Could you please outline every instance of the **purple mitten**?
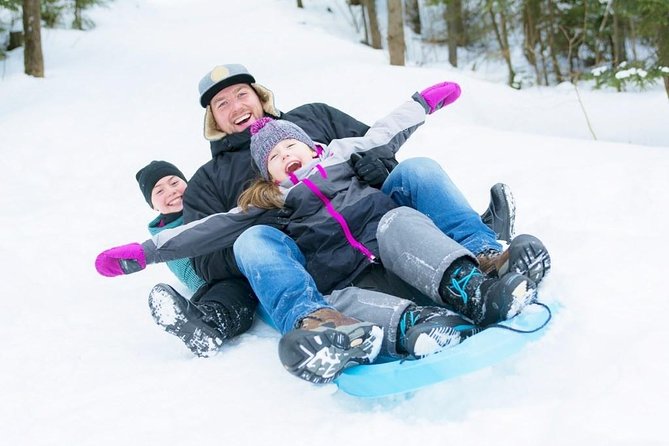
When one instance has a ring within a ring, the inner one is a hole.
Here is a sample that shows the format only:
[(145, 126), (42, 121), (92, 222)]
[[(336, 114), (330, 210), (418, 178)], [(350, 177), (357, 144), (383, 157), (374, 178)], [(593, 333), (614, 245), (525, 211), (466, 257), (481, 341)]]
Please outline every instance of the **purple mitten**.
[(427, 88), (419, 93), (424, 100), (429, 109), (426, 113), (431, 114), (443, 107), (457, 100), (461, 92), (460, 86), (456, 83), (450, 82), (443, 82)]
[(112, 248), (101, 253), (97, 257), (95, 263), (96, 270), (103, 276), (112, 277), (124, 274), (128, 274), (143, 270), (146, 266), (146, 260), (144, 252), (141, 245), (136, 243), (135, 243)]

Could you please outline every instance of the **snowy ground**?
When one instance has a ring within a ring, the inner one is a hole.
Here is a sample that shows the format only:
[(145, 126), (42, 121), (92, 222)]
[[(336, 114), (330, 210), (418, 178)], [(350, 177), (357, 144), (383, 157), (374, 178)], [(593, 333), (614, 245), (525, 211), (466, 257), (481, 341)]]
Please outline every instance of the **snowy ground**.
[[(0, 305), (0, 443), (7, 445), (39, 445), (312, 444), (633, 445), (668, 445), (663, 423), (669, 398), (667, 332), (666, 249), (661, 239), (669, 219), (669, 103), (661, 87), (642, 93), (580, 92), (598, 140), (592, 139), (572, 86), (517, 91), (447, 67), (389, 67), (384, 53), (359, 45), (338, 8), (333, 16), (323, 12), (325, 1), (305, 1), (306, 10), (297, 10), (294, 0), (247, 0), (240, 2), (209, 0), (118, 0), (92, 14), (98, 28), (89, 32), (43, 30), (46, 79), (33, 79), (22, 74), (22, 50), (11, 51), (0, 72), (0, 152), (2, 156), (0, 263), (4, 295)], [(194, 359), (181, 343), (154, 326), (145, 301), (149, 290), (158, 281), (176, 282), (165, 266), (155, 266), (143, 273), (114, 279), (99, 277), (92, 266), (96, 253), (109, 246), (147, 238), (145, 224), (153, 215), (139, 194), (133, 173), (151, 159), (169, 159), (190, 175), (209, 158), (208, 144), (201, 138), (202, 111), (197, 102), (197, 81), (214, 64), (245, 63), (260, 82), (274, 91), (278, 107), (287, 110), (304, 102), (323, 101), (370, 123), (417, 90), (446, 79), (460, 82), (464, 93), (458, 103), (432, 116), (401, 151), (401, 157), (430, 156), (441, 162), (478, 210), (487, 205), (489, 185), (499, 181), (512, 185), (518, 204), (517, 230), (540, 236), (552, 252), (554, 269), (541, 288), (542, 298), (564, 306), (544, 337), (509, 361), (406, 396), (362, 401), (337, 392), (335, 386), (314, 387), (283, 372), (276, 354), (278, 335), (262, 323), (224, 347), (214, 359)]]

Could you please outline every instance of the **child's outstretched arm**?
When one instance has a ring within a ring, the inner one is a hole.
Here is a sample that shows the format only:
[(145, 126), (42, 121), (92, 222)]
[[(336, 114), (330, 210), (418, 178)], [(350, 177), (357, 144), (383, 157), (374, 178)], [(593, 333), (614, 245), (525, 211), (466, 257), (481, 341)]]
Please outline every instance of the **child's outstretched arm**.
[[(381, 145), (372, 149), (352, 153), (349, 160), (349, 164), (354, 168), (360, 177), (364, 178), (367, 183), (374, 187), (380, 187), (390, 171), (398, 164), (394, 157), (394, 151), (387, 145)], [(450, 82), (443, 82), (424, 89), (421, 93), (416, 92), (412, 97), (415, 101), (422, 105), (426, 113), (430, 114), (439, 109), (457, 100), (460, 95), (461, 90), (458, 84)]]
[(453, 103), (460, 95), (461, 90), (458, 84), (451, 82), (443, 82), (429, 87), (412, 95), (411, 99), (405, 102), (383, 118), (374, 123), (363, 137), (347, 138), (332, 141), (328, 148), (344, 157), (351, 157), (353, 153), (359, 152), (360, 156), (352, 159), (353, 163), (359, 162), (366, 152), (375, 152), (381, 150), (389, 150), (393, 153), (397, 152), (401, 146), (417, 128), (425, 122), (426, 115), (431, 114), (449, 104)]
[(163, 230), (141, 244), (133, 243), (112, 248), (100, 253), (96, 259), (95, 263), (97, 271), (102, 275), (110, 277), (137, 272), (144, 269), (147, 264), (159, 263), (182, 258), (190, 258), (208, 254), (220, 249), (232, 247), (238, 236), (251, 226), (263, 224), (273, 226), (280, 229), (288, 222), (288, 218), (277, 218), (285, 210), (277, 209), (268, 210), (256, 208), (250, 208), (246, 213), (236, 208), (229, 212), (217, 214), (174, 228)]

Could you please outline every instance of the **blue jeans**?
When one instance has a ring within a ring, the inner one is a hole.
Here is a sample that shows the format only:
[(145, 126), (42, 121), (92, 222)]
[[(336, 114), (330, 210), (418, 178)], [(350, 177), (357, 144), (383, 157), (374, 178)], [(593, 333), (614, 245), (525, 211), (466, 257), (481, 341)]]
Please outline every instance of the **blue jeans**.
[(500, 251), (502, 247), (496, 240), (495, 232), (483, 223), (478, 213), (472, 209), (466, 199), (438, 163), (428, 158), (413, 158), (401, 162), (390, 174), (382, 186), (382, 192), (389, 196), (399, 205), (411, 207), (428, 216), (442, 232), (466, 248), (476, 256), (488, 250)]
[(233, 246), (236, 261), (240, 270), (249, 281), (262, 307), (282, 334), (292, 330), (304, 316), (324, 307), (332, 308), (318, 290), (312, 277), (305, 269), (305, 259), (294, 241), (278, 229), (269, 226), (259, 225), (248, 229), (239, 236)]
[[(283, 334), (292, 330), (303, 317), (321, 308), (332, 308), (318, 290), (311, 276), (306, 270), (304, 257), (294, 241), (278, 229), (266, 226), (254, 226), (245, 231), (234, 244), (235, 259), (242, 273), (247, 277), (263, 308), (268, 313), (274, 324)], [(496, 240), (494, 232), (483, 223), (478, 213), (471, 208), (467, 201), (438, 163), (428, 158), (415, 158), (401, 162), (391, 173), (381, 189), (399, 205), (411, 207), (428, 216), (441, 231), (476, 255), (488, 249), (501, 250), (501, 246)]]

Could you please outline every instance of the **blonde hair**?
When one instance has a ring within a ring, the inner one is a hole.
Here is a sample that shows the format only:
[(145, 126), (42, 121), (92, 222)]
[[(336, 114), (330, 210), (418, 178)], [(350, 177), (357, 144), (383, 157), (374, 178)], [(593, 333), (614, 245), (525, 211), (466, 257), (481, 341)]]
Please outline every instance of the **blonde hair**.
[(245, 212), (252, 206), (264, 209), (281, 209), (284, 205), (284, 199), (279, 187), (270, 181), (261, 178), (254, 181), (248, 188), (243, 191), (238, 200), (238, 206)]

